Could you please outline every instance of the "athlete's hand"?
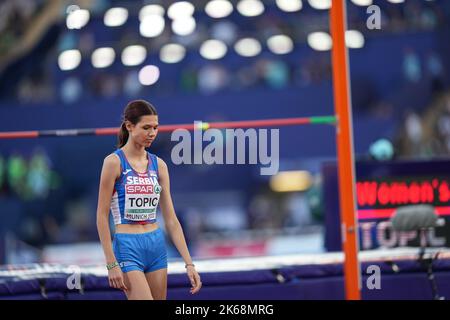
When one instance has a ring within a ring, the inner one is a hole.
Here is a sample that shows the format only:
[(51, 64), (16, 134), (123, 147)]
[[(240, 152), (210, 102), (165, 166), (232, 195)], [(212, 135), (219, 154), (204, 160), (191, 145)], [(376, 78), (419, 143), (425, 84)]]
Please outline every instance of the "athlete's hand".
[(202, 285), (202, 283), (199, 275), (195, 269), (195, 267), (190, 265), (188, 266), (187, 267), (187, 274), (189, 278), (191, 285), (190, 293), (193, 294), (197, 293), (200, 289)]
[(128, 290), (126, 286), (125, 286), (123, 274), (119, 266), (116, 266), (108, 271), (108, 278), (110, 287), (123, 290), (126, 291)]

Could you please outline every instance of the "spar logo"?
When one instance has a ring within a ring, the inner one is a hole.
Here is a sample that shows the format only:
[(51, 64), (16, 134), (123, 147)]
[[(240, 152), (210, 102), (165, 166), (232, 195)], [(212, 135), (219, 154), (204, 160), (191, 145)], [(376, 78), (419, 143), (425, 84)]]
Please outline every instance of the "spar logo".
[(126, 185), (126, 190), (127, 194), (149, 194), (153, 193), (153, 185)]
[(155, 185), (155, 192), (156, 194), (160, 194), (161, 190), (161, 188), (158, 184), (156, 187)]
[(390, 181), (386, 182), (372, 181), (365, 181), (357, 182), (357, 199), (359, 207), (369, 206), (374, 207), (394, 206), (412, 204), (447, 204), (450, 200), (450, 190), (448, 181), (442, 179), (434, 178), (434, 179), (406, 181)]

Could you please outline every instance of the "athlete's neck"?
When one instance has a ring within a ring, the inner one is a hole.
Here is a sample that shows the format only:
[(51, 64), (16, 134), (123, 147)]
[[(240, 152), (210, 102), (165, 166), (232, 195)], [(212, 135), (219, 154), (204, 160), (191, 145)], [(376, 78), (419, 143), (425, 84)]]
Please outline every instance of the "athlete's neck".
[(147, 157), (147, 153), (145, 149), (145, 147), (143, 147), (132, 142), (128, 141), (122, 148), (123, 151), (127, 153), (128, 158), (129, 158), (146, 161)]

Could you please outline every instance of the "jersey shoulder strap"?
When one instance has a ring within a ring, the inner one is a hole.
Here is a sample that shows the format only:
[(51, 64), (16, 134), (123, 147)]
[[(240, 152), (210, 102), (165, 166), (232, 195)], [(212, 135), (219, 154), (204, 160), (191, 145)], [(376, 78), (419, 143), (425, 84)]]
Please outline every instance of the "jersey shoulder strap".
[(149, 152), (148, 151), (149, 159), (149, 170), (151, 170), (155, 171), (157, 175), (159, 175), (158, 171), (158, 167), (157, 156)]

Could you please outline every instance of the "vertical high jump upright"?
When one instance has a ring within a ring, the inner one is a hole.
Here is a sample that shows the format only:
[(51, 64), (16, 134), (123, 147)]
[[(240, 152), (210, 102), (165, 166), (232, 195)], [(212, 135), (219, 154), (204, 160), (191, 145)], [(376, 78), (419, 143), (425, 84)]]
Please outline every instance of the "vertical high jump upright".
[(345, 256), (344, 263), (344, 268), (345, 290), (347, 300), (361, 300), (361, 291), (360, 266), (358, 258), (359, 245), (358, 236), (358, 229), (356, 217), (356, 207), (355, 176), (351, 101), (349, 75), (348, 60), (348, 51), (345, 42), (345, 31), (347, 30), (346, 13), (346, 0), (332, 0), (332, 6), (330, 12), (330, 26), (332, 38), (332, 62), (334, 103), (335, 113), (337, 120), (336, 126), (337, 148), (338, 179), (339, 191), (342, 245)]

